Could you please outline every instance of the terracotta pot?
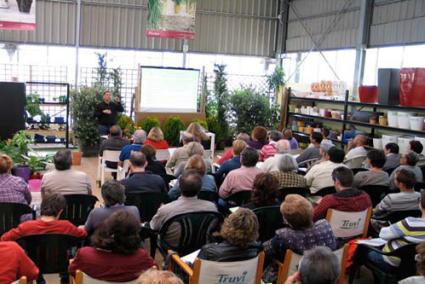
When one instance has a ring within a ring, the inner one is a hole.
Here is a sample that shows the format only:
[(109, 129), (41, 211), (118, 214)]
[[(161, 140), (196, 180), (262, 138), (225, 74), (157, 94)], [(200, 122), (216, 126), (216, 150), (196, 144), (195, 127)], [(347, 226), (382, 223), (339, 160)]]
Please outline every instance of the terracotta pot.
[(82, 153), (82, 152), (77, 151), (79, 152), (72, 152), (72, 163), (74, 166), (78, 166), (81, 165)]

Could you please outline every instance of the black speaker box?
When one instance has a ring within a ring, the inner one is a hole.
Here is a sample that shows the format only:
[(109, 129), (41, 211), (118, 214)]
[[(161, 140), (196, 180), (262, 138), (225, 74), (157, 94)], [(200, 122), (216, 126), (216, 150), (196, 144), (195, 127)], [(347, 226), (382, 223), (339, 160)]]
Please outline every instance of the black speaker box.
[(0, 82), (0, 139), (8, 139), (12, 137), (17, 131), (25, 129), (25, 116), (26, 94), (26, 87), (24, 83)]
[(384, 68), (386, 69), (378, 69), (378, 103), (386, 105), (400, 105), (400, 69)]

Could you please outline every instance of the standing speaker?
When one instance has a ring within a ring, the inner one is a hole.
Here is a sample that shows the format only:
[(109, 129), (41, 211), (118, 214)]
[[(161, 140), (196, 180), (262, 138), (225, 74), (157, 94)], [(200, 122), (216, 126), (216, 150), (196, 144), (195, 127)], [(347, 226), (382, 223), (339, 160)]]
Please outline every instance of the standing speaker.
[(386, 69), (378, 69), (378, 103), (386, 105), (400, 105), (400, 69), (384, 68)]
[(17, 131), (25, 129), (25, 115), (26, 93), (26, 87), (24, 83), (4, 82), (0, 82), (0, 139), (7, 139), (12, 137)]

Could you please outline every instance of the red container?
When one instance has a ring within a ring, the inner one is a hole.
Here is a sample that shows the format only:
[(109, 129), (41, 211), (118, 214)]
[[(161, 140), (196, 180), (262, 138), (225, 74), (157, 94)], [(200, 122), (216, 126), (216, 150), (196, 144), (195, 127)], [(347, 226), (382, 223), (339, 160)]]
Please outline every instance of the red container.
[(378, 87), (376, 86), (360, 86), (358, 90), (359, 92), (359, 94), (360, 102), (365, 103), (377, 103), (378, 101)]
[(403, 106), (425, 106), (425, 68), (402, 68), (400, 71), (400, 104)]

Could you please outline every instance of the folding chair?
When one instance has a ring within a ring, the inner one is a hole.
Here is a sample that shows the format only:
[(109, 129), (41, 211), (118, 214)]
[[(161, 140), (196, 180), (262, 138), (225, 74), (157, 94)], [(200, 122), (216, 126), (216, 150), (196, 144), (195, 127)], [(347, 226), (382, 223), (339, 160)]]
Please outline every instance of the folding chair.
[(351, 169), (362, 168), (364, 162), (367, 158), (367, 156), (365, 155), (359, 155), (361, 156), (356, 156), (350, 159), (345, 160), (344, 163), (347, 167)]
[(21, 216), (27, 214), (32, 214), (32, 219), (35, 219), (35, 212), (28, 205), (17, 203), (0, 203), (0, 235), (8, 231), (13, 228), (17, 227), (20, 223)]
[(118, 181), (125, 179), (130, 167), (130, 162), (129, 160), (125, 160), (122, 167), (120, 166), (118, 166), (117, 182)]
[(117, 283), (124, 284), (137, 284), (137, 279), (132, 281), (126, 282), (111, 282), (95, 279), (89, 276), (83, 272), (79, 270), (77, 270), (76, 273), (75, 278), (72, 279), (72, 284), (119, 284)]
[(285, 187), (287, 188), (282, 188), (279, 190), (280, 194), (280, 197), (279, 197), (281, 201), (284, 201), (286, 196), (290, 194), (296, 194), (306, 197), (310, 195), (310, 192), (308, 188), (298, 187)]
[(156, 150), (156, 160), (159, 161), (167, 161), (170, 157), (170, 151), (167, 149), (159, 149), (161, 150)]
[(275, 231), (283, 227), (284, 226), (283, 221), (283, 217), (280, 211), (280, 205), (274, 206), (269, 206), (257, 208), (253, 210), (257, 217), (259, 225), (259, 241), (263, 242), (268, 240), (275, 236)]
[(346, 212), (333, 209), (328, 209), (326, 219), (329, 223), (336, 238), (344, 240), (349, 240), (358, 237), (366, 238), (367, 234), (369, 225), (372, 212), (372, 208), (367, 209), (359, 212)]
[(240, 191), (229, 196), (224, 200), (229, 204), (230, 207), (234, 207), (243, 205), (249, 203), (251, 200), (252, 191), (250, 190), (246, 190), (244, 191)]
[(64, 220), (68, 220), (76, 226), (84, 225), (86, 222), (89, 214), (93, 209), (95, 205), (98, 200), (96, 196), (84, 194), (72, 194), (70, 195), (64, 195), (66, 202), (66, 207), (61, 215), (60, 219)]
[(330, 187), (326, 187), (319, 190), (319, 191), (314, 194), (311, 195), (315, 196), (319, 196), (323, 197), (329, 194), (333, 194), (336, 193), (336, 190), (334, 186), (328, 186)]
[(109, 150), (105, 150), (102, 157), (99, 157), (98, 176), (99, 177), (100, 175), (100, 181), (102, 186), (105, 180), (105, 172), (116, 173), (118, 174), (118, 167), (117, 169), (111, 168), (106, 165), (106, 162), (113, 162), (117, 163), (120, 161), (119, 158), (121, 151)]
[(260, 252), (257, 257), (248, 260), (229, 262), (219, 262), (204, 260), (197, 258), (193, 264), (193, 267), (190, 266), (181, 259), (178, 255), (172, 253), (169, 269), (171, 272), (176, 268), (180, 268), (183, 272), (189, 276), (189, 284), (206, 284), (227, 283), (250, 284), (260, 284), (263, 271), (264, 259), (264, 252)]
[(388, 186), (376, 185), (368, 185), (360, 188), (358, 189), (365, 191), (369, 196), (372, 202), (373, 209), (379, 202), (380, 202), (385, 194), (385, 193), (389, 191), (389, 187)]
[(305, 175), (310, 168), (317, 162), (320, 160), (317, 158), (313, 159), (310, 159), (302, 162), (298, 164), (298, 173), (304, 175)]
[[(279, 264), (278, 278), (277, 283), (284, 283), (288, 277), (298, 271), (299, 267), (298, 266), (303, 255), (299, 255), (293, 252), (292, 250), (288, 249), (285, 254), (284, 262), (275, 261)], [(344, 246), (337, 250), (333, 252), (337, 257), (340, 263), (340, 272), (337, 283), (340, 284), (345, 284), (345, 272), (347, 260), (348, 252), (348, 245), (344, 245)]]

